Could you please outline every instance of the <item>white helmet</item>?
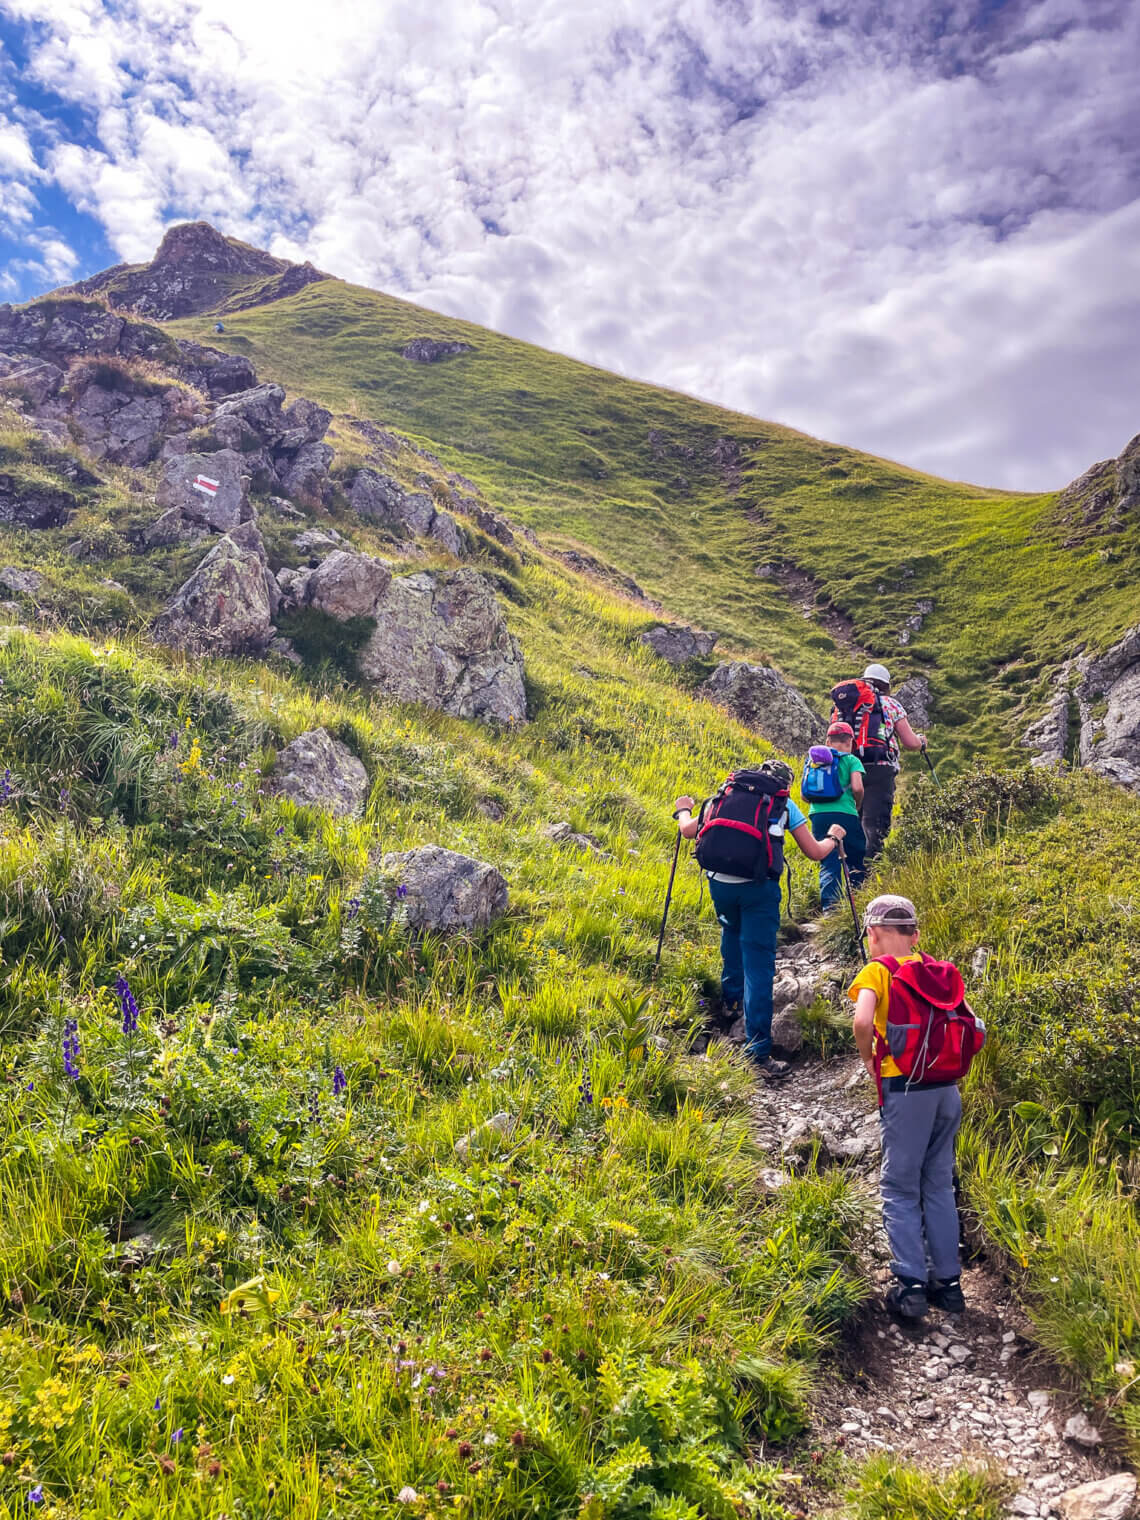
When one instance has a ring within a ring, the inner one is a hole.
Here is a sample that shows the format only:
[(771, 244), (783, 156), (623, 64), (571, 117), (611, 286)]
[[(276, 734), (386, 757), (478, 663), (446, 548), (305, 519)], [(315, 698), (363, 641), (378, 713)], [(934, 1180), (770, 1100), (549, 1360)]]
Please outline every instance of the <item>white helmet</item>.
[(882, 663), (870, 663), (863, 672), (863, 679), (879, 682), (886, 686), (890, 686), (890, 675), (888, 670)]

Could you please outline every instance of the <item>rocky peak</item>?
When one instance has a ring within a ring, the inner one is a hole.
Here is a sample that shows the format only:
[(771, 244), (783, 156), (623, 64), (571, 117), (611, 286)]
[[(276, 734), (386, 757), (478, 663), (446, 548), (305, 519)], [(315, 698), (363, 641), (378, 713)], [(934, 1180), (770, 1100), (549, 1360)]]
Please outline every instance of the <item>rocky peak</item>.
[(243, 274), (268, 276), (280, 273), (289, 266), (286, 261), (225, 236), (206, 221), (177, 224), (167, 230), (150, 266), (152, 270), (161, 267), (192, 269), (208, 268), (216, 273)]

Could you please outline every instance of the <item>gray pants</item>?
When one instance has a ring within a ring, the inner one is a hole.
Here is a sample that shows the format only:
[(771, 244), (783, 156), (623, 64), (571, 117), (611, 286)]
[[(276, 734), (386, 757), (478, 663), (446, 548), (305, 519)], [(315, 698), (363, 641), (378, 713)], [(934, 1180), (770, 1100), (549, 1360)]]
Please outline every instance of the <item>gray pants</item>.
[(896, 1275), (926, 1281), (929, 1275), (943, 1279), (959, 1275), (959, 1226), (953, 1184), (955, 1140), (961, 1121), (961, 1097), (956, 1085), (934, 1088), (912, 1088), (909, 1092), (885, 1090), (881, 1118), (882, 1158), (880, 1184), (884, 1223), (892, 1255), (891, 1268)]
[(897, 773), (890, 764), (875, 763), (865, 766), (863, 799), (860, 812), (866, 838), (866, 857), (869, 861), (880, 853), (891, 831)]

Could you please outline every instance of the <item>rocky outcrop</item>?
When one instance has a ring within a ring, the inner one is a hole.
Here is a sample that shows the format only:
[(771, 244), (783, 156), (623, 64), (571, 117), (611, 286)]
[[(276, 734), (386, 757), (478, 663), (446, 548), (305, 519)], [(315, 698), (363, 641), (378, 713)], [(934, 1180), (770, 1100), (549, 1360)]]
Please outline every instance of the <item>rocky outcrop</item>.
[(382, 561), (345, 549), (334, 548), (316, 567), (278, 571), (277, 581), (282, 594), (284, 610), (289, 611), (310, 607), (341, 622), (360, 617), (369, 618), (376, 615), (378, 606), (392, 579), (392, 569)]
[(827, 726), (823, 717), (812, 709), (796, 689), (772, 668), (739, 662), (720, 664), (706, 682), (698, 689), (698, 693), (726, 708), (740, 722), (756, 731), (778, 748), (789, 754), (801, 754), (814, 743), (822, 742)]
[(1058, 520), (1073, 531), (1065, 546), (1071, 547), (1093, 534), (1116, 530), (1128, 515), (1140, 508), (1140, 435), (1136, 435), (1117, 458), (1098, 462), (1064, 489), (1058, 498), (1056, 512)]
[(612, 566), (580, 550), (573, 549), (564, 551), (554, 551), (556, 558), (576, 572), (595, 578), (609, 587), (641, 602), (658, 614), (661, 610), (660, 605), (647, 596), (635, 580)]
[(381, 523), (400, 538), (433, 537), (455, 556), (460, 557), (463, 550), (463, 540), (458, 524), (449, 513), (438, 510), (432, 498), (424, 493), (408, 493), (393, 478), (370, 468), (363, 468), (357, 471), (348, 493), (350, 505), (361, 516)]
[[(293, 293), (312, 282), (328, 278), (310, 264), (296, 265), (223, 235), (206, 222), (183, 223), (168, 229), (151, 263), (141, 266), (118, 265), (66, 289), (78, 295), (102, 295), (117, 309), (164, 321), (219, 308), (233, 310), (263, 304)], [(235, 291), (235, 277), (248, 288)]]
[[(254, 489), (286, 492), (314, 506), (325, 504), (332, 492), (329, 472), (334, 450), (322, 441), (332, 419), (328, 410), (303, 397), (284, 410), (285, 390), (276, 384), (262, 383), (223, 397), (214, 408), (203, 437), (207, 445), (239, 454)], [(183, 452), (191, 440), (169, 439), (167, 453)]]
[(151, 626), (155, 641), (191, 654), (227, 655), (263, 652), (272, 638), (272, 615), (277, 589), (269, 572), (264, 545), (254, 522), (241, 524), (219, 540)]
[(288, 799), (299, 805), (322, 808), (337, 816), (356, 816), (361, 813), (368, 793), (369, 783), (366, 769), (348, 747), (321, 728), (299, 735), (278, 754), (270, 787), (274, 794)]
[(81, 356), (94, 355), (155, 359), (164, 362), (178, 362), (178, 349), (173, 339), (156, 327), (128, 320), (95, 301), (54, 296), (17, 308), (0, 304), (0, 351), (28, 353), (62, 366)]
[(255, 387), (257, 383), (257, 375), (251, 360), (241, 355), (231, 354), (186, 340), (177, 340), (181, 358), (179, 369), (180, 377), (215, 400)]
[(41, 406), (57, 394), (64, 379), (64, 372), (59, 366), (33, 356), (0, 353), (0, 393), (23, 400), (33, 407)]
[(1140, 792), (1140, 625), (1136, 626), (1104, 654), (1094, 659), (1083, 655), (1065, 663), (1054, 676), (1054, 689), (1046, 711), (1024, 731), (1021, 743), (1034, 752), (1033, 764), (1049, 766), (1075, 762), (1128, 789)]
[(448, 572), (420, 573), (394, 578), (375, 608), (376, 629), (359, 653), (356, 661), (362, 677), (394, 700), (423, 703), (458, 717), (523, 722), (527, 717), (522, 652), (517, 642), (510, 634), (489, 581), (471, 569)]
[(192, 425), (194, 418), (193, 400), (181, 386), (133, 386), (117, 371), (111, 371), (111, 383), (91, 382), (72, 389), (67, 397), (44, 407), (44, 414), (66, 420), (87, 454), (93, 458), (133, 467), (141, 467), (158, 457), (166, 435)]
[(933, 698), (928, 678), (924, 676), (914, 676), (901, 683), (894, 691), (895, 696), (905, 709), (910, 723), (917, 730), (922, 731), (928, 728), (932, 721)]
[(906, 619), (897, 636), (899, 645), (908, 645), (915, 633), (921, 631), (926, 618), (934, 611), (934, 601), (930, 598), (919, 598), (914, 605), (914, 610)]
[(79, 504), (77, 499), (69, 490), (27, 479), (20, 474), (0, 472), (0, 522), (30, 529), (45, 529), (59, 527), (66, 523)]
[(489, 864), (433, 844), (408, 851), (385, 854), (381, 860), (382, 870), (395, 887), (397, 912), (408, 928), (418, 931), (477, 931), (485, 929), (505, 912), (508, 905), (508, 885), (498, 870)]
[(708, 655), (717, 641), (718, 635), (678, 625), (659, 625), (640, 634), (640, 642), (652, 649), (655, 654), (674, 665), (680, 665), (691, 659)]
[(175, 511), (188, 523), (199, 524), (219, 533), (225, 533), (252, 518), (253, 512), (248, 500), (250, 480), (244, 457), (230, 448), (207, 454), (189, 453), (172, 457), (165, 463), (163, 478), (156, 494), (157, 506)]
[(45, 577), (39, 572), (33, 569), (9, 566), (0, 568), (0, 589), (14, 595), (36, 596), (46, 585)]
[(401, 356), (405, 359), (424, 364), (437, 363), (448, 358), (473, 351), (473, 345), (464, 342), (438, 340), (420, 337), (412, 340), (401, 350)]

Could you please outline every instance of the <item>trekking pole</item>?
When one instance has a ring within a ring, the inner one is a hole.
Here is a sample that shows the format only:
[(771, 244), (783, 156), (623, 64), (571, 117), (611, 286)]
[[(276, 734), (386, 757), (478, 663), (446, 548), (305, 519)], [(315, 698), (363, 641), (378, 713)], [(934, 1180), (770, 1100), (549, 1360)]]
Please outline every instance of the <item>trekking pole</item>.
[(674, 853), (668, 883), (655, 957), (655, 968), (659, 965), (661, 957), (666, 926), (680, 850), (682, 837), (678, 829)]
[(841, 872), (847, 898), (852, 914), (853, 922), (858, 941), (862, 961), (865, 965), (868, 959), (864, 942), (866, 932), (860, 926), (855, 904), (844, 844), (843, 840), (839, 839), (837, 844), (841, 867)]
[(921, 752), (924, 760), (933, 778), (935, 785), (939, 787), (941, 786), (936, 770), (928, 754), (926, 743), (921, 744)]

